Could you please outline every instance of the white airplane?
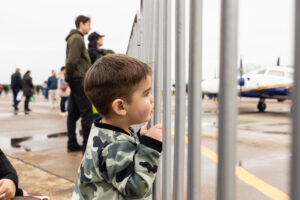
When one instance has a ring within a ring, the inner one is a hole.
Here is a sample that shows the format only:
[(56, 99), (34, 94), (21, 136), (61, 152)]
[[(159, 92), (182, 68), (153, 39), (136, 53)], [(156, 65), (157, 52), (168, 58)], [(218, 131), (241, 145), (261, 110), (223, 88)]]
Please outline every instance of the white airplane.
[[(291, 92), (293, 85), (293, 70), (291, 67), (277, 66), (266, 66), (241, 76), (237, 78), (237, 94), (242, 97), (248, 97), (259, 98), (259, 101), (257, 107), (260, 112), (263, 112), (266, 108), (265, 99), (276, 99), (281, 102), (287, 99), (291, 99)], [(219, 90), (219, 79), (214, 79), (210, 80), (203, 80), (202, 85), (203, 94), (206, 94), (210, 98), (216, 98), (218, 94)], [(242, 70), (242, 63), (240, 68)]]

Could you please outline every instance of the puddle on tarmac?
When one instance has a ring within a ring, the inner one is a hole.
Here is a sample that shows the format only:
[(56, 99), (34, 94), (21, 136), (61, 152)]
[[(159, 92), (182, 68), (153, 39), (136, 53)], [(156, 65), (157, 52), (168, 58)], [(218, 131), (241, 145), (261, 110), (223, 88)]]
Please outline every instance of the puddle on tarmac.
[(16, 115), (23, 116), (29, 114), (22, 111), (13, 111), (15, 112), (4, 113), (0, 113), (0, 118), (6, 118), (15, 117)]
[(0, 137), (0, 148), (3, 150), (7, 151), (11, 151), (22, 152), (31, 151), (30, 148), (23, 147), (21, 144), (22, 142), (29, 141), (41, 141), (53, 138), (67, 137), (67, 133), (63, 132), (61, 133), (55, 133), (47, 135), (41, 135), (22, 137), (16, 138), (4, 137)]
[(205, 110), (201, 112), (203, 113), (201, 114), (217, 114), (217, 110)]
[(16, 115), (15, 113), (0, 113), (0, 118), (5, 118), (12, 117)]

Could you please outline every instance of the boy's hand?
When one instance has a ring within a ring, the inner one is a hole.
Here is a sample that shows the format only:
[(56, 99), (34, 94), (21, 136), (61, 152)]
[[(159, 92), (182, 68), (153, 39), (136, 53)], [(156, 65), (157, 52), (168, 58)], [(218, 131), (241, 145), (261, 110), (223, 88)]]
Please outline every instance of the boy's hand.
[(0, 194), (1, 200), (7, 200), (12, 199), (15, 195), (16, 190), (16, 186), (14, 182), (12, 180), (8, 179), (1, 179), (0, 182)]
[(156, 124), (156, 125), (149, 129), (147, 129), (147, 123), (141, 128), (140, 133), (141, 137), (142, 136), (144, 135), (150, 137), (159, 141), (162, 142), (162, 124), (160, 123), (161, 124)]

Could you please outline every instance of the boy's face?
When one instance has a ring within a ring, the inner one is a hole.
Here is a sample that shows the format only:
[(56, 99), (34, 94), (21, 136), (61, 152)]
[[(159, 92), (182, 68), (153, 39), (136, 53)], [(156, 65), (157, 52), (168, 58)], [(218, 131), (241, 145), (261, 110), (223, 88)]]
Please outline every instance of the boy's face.
[(138, 87), (133, 93), (131, 97), (131, 102), (127, 104), (127, 113), (128, 119), (131, 124), (137, 124), (149, 121), (151, 117), (151, 114), (154, 108), (154, 99), (151, 93), (151, 76), (147, 76), (147, 78), (142, 80), (139, 84)]

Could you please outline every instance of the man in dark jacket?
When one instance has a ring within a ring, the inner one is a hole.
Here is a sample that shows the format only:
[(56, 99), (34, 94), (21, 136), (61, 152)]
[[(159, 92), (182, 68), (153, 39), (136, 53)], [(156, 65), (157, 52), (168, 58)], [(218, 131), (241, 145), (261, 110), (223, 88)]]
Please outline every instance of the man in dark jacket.
[(19, 110), (18, 109), (18, 108), (19, 100), (18, 102), (16, 98), (18, 93), (18, 92), (22, 90), (22, 81), (20, 72), (20, 68), (16, 68), (16, 72), (12, 74), (11, 79), (11, 86), (13, 94), (13, 106), (15, 111)]
[(52, 70), (52, 74), (48, 79), (47, 83), (47, 87), (49, 92), (51, 105), (53, 110), (54, 109), (56, 109), (54, 108), (58, 105), (57, 100), (57, 88), (58, 82), (56, 77), (56, 73), (55, 70)]
[[(84, 35), (88, 33), (90, 29), (90, 18), (81, 15), (76, 18), (75, 23), (77, 29), (72, 29), (66, 39), (67, 43), (66, 56), (66, 70), (65, 79), (69, 84), (71, 91), (70, 97), (67, 123), (68, 135), (68, 144), (67, 148), (68, 152), (77, 151), (82, 150), (84, 153), (87, 142), (91, 126), (93, 121), (92, 110), (91, 105), (84, 92), (83, 85), (83, 80), (86, 72), (91, 65), (91, 63), (88, 52), (85, 46), (84, 39)], [(77, 142), (75, 131), (76, 129), (76, 122), (81, 116), (81, 122), (83, 137), (83, 146), (81, 147)]]
[(34, 87), (32, 81), (32, 79), (30, 75), (31, 75), (31, 71), (29, 70), (24, 74), (23, 78), (23, 82), (22, 87), (25, 98), (24, 110), (27, 115), (30, 110), (31, 112), (31, 109), (29, 109), (29, 101), (30, 97), (34, 94), (34, 89), (33, 91)]

